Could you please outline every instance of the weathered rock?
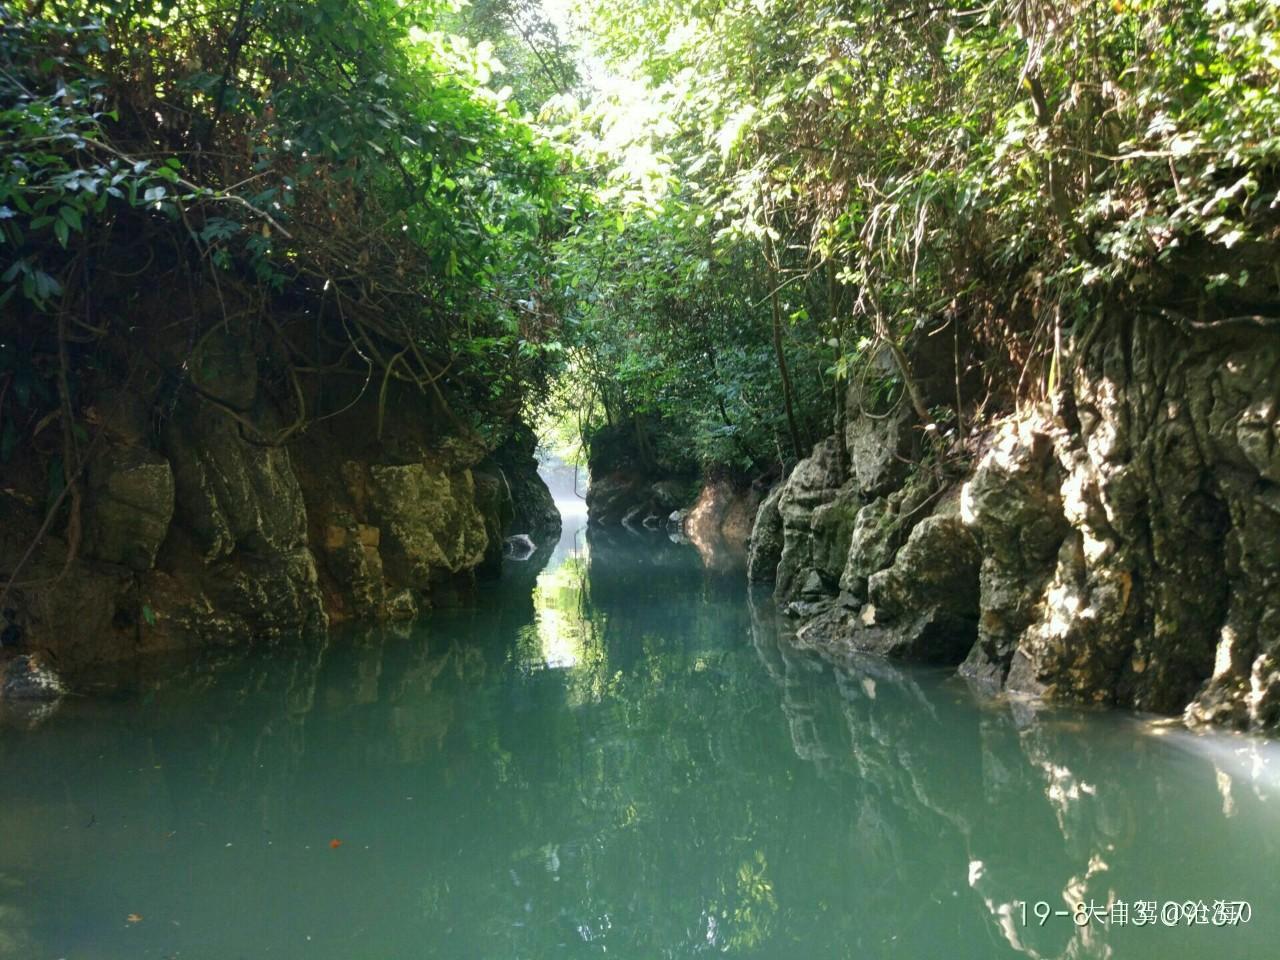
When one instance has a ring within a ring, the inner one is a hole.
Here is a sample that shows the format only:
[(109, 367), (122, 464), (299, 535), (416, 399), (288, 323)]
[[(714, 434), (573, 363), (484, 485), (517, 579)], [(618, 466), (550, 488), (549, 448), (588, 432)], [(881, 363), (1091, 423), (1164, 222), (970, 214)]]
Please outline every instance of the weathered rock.
[[(374, 465), (367, 467), (367, 505), (383, 534), (381, 550), (384, 566), (393, 582), (418, 589), (428, 588), (434, 571), (457, 573), (477, 567), (483, 561), (488, 542), (484, 518), (477, 505), (473, 478), (470, 470), (446, 473), (421, 462), (403, 465)], [(365, 471), (359, 463), (348, 464), (349, 476), (359, 476)]]
[(317, 572), (313, 553), (303, 545), (293, 550), (264, 556), (247, 554), (230, 563), (216, 564), (210, 567), (207, 592), (213, 609), (240, 621), (245, 635), (270, 640), (281, 639), (323, 631), (327, 623), (320, 602)]
[(506, 498), (510, 505), (510, 518), (500, 525), (498, 540), (509, 533), (521, 533), (548, 538), (561, 528), (561, 516), (550, 490), (539, 474), (536, 454), (537, 435), (524, 424), (517, 424), (513, 429), (510, 437), (496, 450), (485, 464), (484, 469), (488, 470), (490, 462), (502, 482)]
[(152, 568), (161, 543), (167, 534), (174, 510), (174, 479), (168, 460), (140, 446), (109, 448), (93, 461), (89, 471), (89, 500), (86, 547), (89, 555), (109, 563), (119, 564), (140, 572)]
[(409, 621), (415, 619), (421, 611), (413, 590), (406, 588), (395, 593), (388, 598), (385, 605), (385, 619), (392, 621)]
[(322, 543), (326, 566), (345, 588), (330, 612), (331, 617), (339, 619), (377, 619), (386, 609), (387, 602), (385, 577), (380, 550), (381, 530), (376, 526), (360, 523), (351, 512), (336, 509), (329, 516)]
[(976, 540), (955, 514), (934, 514), (917, 524), (896, 556), (891, 567), (872, 575), (868, 581), (869, 603), (859, 621), (869, 629), (854, 633), (854, 647), (896, 658), (951, 664), (959, 663), (972, 646), (976, 635), (978, 611), (978, 570), (981, 557)]
[[(153, 611), (154, 624), (133, 616), (134, 651), (206, 643), (231, 643), (253, 637), (271, 639), (298, 636), (325, 629), (326, 623), (315, 560), (308, 543), (308, 520), (298, 475), (288, 448), (254, 444), (243, 438), (235, 421), (208, 404), (192, 402), (179, 408), (164, 437), (174, 477), (175, 501), (166, 576), (149, 580), (143, 600)], [(224, 379), (218, 382), (236, 402), (247, 402), (253, 395), (249, 388)]]
[(1280, 721), (1275, 666), (1280, 610), (1280, 503), (1273, 480), (1280, 344), (1275, 337), (1242, 348), (1229, 338), (1187, 338), (1157, 321), (1136, 320), (1110, 337), (1100, 338), (1075, 374), (1073, 397), (1080, 422), (1076, 430), (1046, 412), (1005, 426), (966, 489), (966, 512), (988, 555), (983, 568), (981, 638), (964, 669), (988, 682), (1059, 699), (1115, 703), (1167, 714), (1188, 704), (1187, 719), (1266, 729)]
[(779, 504), (784, 492), (785, 484), (780, 482), (768, 494), (757, 511), (748, 546), (748, 577), (753, 582), (771, 582), (775, 580), (782, 553), (784, 533)]
[(854, 484), (848, 483), (838, 489), (831, 500), (814, 507), (809, 522), (812, 537), (811, 561), (815, 572), (820, 576), (828, 592), (840, 583), (846, 565), (856, 519), (863, 502), (862, 496)]
[(176, 490), (176, 521), (190, 533), (208, 561), (224, 558), (241, 549), (260, 554), (291, 551), (306, 544), (307, 524), (301, 489), (287, 447), (255, 447), (240, 437), (234, 422), (205, 404), (184, 413), (182, 424), (174, 423), (166, 433), (166, 445), (172, 465)]
[(66, 694), (67, 689), (63, 681), (45, 660), (39, 654), (25, 654), (0, 662), (0, 701), (46, 701), (55, 700)]
[(674, 480), (667, 479), (655, 482), (650, 486), (651, 498), (656, 506), (666, 512), (675, 510), (687, 505), (689, 499), (687, 490), (685, 485)]
[(472, 472), (475, 504), (484, 522), (486, 545), (483, 559), (477, 570), (485, 576), (495, 576), (500, 572), (504, 554), (504, 540), (516, 513), (510, 487), (501, 468), (496, 467), (491, 471), (476, 468)]
[(851, 471), (859, 489), (867, 496), (880, 495), (898, 487), (906, 478), (912, 468), (917, 421), (910, 404), (903, 402), (885, 416), (874, 417), (852, 410), (846, 424), (845, 440)]
[(868, 578), (891, 564), (898, 547), (896, 515), (887, 499), (881, 496), (860, 508), (854, 519), (845, 565), (841, 575), (840, 588), (859, 599), (865, 599)]
[[(126, 615), (137, 616), (140, 602), (133, 585), (135, 574), (126, 568), (83, 562), (77, 564), (60, 580), (56, 579), (62, 564), (45, 568), (45, 576), (32, 578), (37, 582), (14, 592), (11, 598), (17, 608), (13, 619), (27, 650), (53, 652), (64, 681), (74, 685), (83, 666), (117, 659), (133, 653), (133, 644), (117, 633), (116, 624)], [(60, 555), (66, 548), (59, 543), (54, 550)]]
[(709, 564), (719, 566), (735, 565), (745, 559), (752, 521), (759, 503), (759, 492), (753, 488), (741, 488), (725, 481), (710, 481), (703, 486), (684, 521), (683, 531)]
[(553, 531), (560, 517), (537, 471), (532, 430), (516, 425), (499, 446), (447, 417), (437, 401), (394, 379), (377, 390), (349, 391), (341, 378), (291, 378), (276, 340), (265, 350), (264, 324), (239, 322), (247, 305), (192, 301), (190, 318), (162, 317), (163, 298), (138, 315), (136, 330), (158, 375), (112, 380), (120, 356), (82, 380), (87, 402), (72, 412), (94, 432), (93, 456), (81, 478), (79, 512), (62, 510), (51, 530), (41, 530), (48, 465), (45, 451), (29, 444), (6, 470), (0, 505), (0, 569), (23, 568), (21, 582), (9, 595), (0, 629), (2, 650), (47, 651), (70, 688), (97, 686), (117, 662), (160, 651), (251, 643), (323, 632), (329, 619), (403, 619), (470, 588), (482, 560), (496, 570), (510, 526)]
[(1059, 495), (1060, 471), (1053, 453), (1053, 442), (1044, 419), (1028, 417), (1003, 423), (962, 493), (962, 517), (982, 542), (984, 553), (981, 572), (982, 609), (977, 641), (960, 672), (989, 688), (999, 688), (1006, 680), (1019, 640), (1034, 620), (1046, 585), (1054, 571), (1058, 550), (1068, 529)]
[[(783, 547), (777, 568), (775, 596), (782, 604), (794, 598), (811, 570), (817, 567), (817, 555), (828, 556), (831, 551), (819, 545), (815, 552), (814, 512), (818, 507), (836, 500), (844, 481), (836, 438), (829, 438), (816, 445), (810, 457), (798, 463), (788, 478), (778, 504), (783, 526)], [(839, 524), (832, 524), (836, 532), (840, 529)]]
[(599, 476), (592, 475), (586, 494), (586, 503), (590, 520), (593, 524), (604, 525), (619, 523), (630, 513), (647, 507), (649, 495), (648, 485), (640, 478), (621, 473)]

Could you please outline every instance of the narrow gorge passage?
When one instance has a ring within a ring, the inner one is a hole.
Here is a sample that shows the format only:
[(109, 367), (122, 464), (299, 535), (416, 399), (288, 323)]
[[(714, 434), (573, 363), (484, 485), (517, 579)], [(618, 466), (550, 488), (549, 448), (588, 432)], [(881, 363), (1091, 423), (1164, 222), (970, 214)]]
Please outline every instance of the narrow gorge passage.
[(0, 0), (0, 960), (696, 960), (1276, 960), (1280, 955), (1280, 6), (1277, 0), (29, 0)]
[[(1190, 733), (1120, 714), (991, 702), (946, 673), (868, 659), (831, 667), (792, 646), (768, 599), (748, 593), (740, 568), (707, 568), (696, 550), (658, 533), (588, 530), (573, 516), (543, 569), (511, 567), (478, 609), (439, 614), (413, 626), (336, 631), (327, 643), (272, 650), (158, 689), (70, 702), (32, 731), (7, 726), (0, 738), (0, 957), (146, 960), (150, 958), (599, 957), (922, 958), (1117, 957), (1147, 960), (1269, 956), (1279, 936), (1280, 746), (1266, 741)], [(1141, 902), (1247, 901), (1252, 918), (1225, 926), (1147, 923)], [(1129, 925), (1076, 924), (1066, 913), (1078, 902), (1129, 910)]]

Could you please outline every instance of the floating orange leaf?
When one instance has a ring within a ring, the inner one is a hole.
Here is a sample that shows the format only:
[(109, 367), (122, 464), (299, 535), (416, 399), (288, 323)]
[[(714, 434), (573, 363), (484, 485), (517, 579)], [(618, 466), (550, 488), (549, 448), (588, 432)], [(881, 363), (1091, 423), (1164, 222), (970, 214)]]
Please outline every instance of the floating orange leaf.
[(337, 849), (342, 845), (343, 841), (339, 839), (335, 838), (331, 839), (329, 845), (331, 849)]

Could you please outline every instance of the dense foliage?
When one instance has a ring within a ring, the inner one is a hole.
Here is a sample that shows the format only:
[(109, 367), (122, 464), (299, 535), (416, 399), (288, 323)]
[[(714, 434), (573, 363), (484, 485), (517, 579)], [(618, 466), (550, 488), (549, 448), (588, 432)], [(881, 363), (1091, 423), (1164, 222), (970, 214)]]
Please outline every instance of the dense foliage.
[[(588, 13), (594, 45), (640, 91), (606, 92), (578, 122), (582, 147), (610, 169), (597, 198), (605, 210), (563, 245), (569, 313), (581, 317), (595, 390), (610, 410), (654, 411), (689, 428), (688, 439), (704, 462), (760, 465), (770, 455), (792, 456), (833, 412), (831, 382), (868, 362), (928, 332), (955, 336), (985, 383), (950, 406), (1006, 406), (1020, 395), (1054, 392), (1071, 351), (1098, 326), (1134, 310), (1154, 310), (1185, 329), (1220, 323), (1268, 324), (1280, 305), (1276, 269), (1280, 143), (1280, 7), (1266, 0), (938, 3), (921, 0), (758, 0), (686, 4), (659, 0), (622, 0)], [(956, 410), (925, 411), (946, 425)], [(779, 325), (783, 350), (769, 345)]]
[[(1080, 342), (1126, 311), (1149, 310), (1188, 330), (1219, 323), (1269, 325), (1275, 313), (1280, 131), (1280, 8), (1266, 0), (938, 3), (921, 0), (727, 0), (709, 3), (633, 0), (577, 9), (578, 34), (568, 37), (533, 0), (479, 0), (475, 5), (342, 0), (57, 0), (0, 6), (0, 137), (6, 145), (0, 184), (1, 295), (10, 314), (0, 352), (0, 424), (7, 456), (75, 386), (75, 374), (139, 303), (133, 276), (188, 300), (187, 356), (160, 373), (185, 379), (211, 329), (251, 317), (273, 329), (274, 351), (288, 359), (280, 395), (308, 395), (287, 380), (341, 371), (373, 391), (399, 380), (432, 395), (455, 430), (491, 432), (557, 387), (560, 417), (585, 433), (633, 428), (638, 443), (667, 465), (752, 472), (794, 462), (839, 417), (850, 382), (911, 399), (924, 416), (961, 435), (981, 412), (1057, 389)], [(929, 410), (911, 390), (913, 343), (943, 332), (980, 382)], [(307, 353), (318, 332), (338, 352)], [(72, 376), (59, 387), (70, 343)]]
[[(68, 415), (78, 381), (95, 363), (140, 368), (139, 376), (185, 380), (206, 361), (200, 351), (217, 329), (265, 340), (297, 419), (291, 429), (258, 439), (278, 443), (310, 421), (308, 382), (324, 375), (373, 394), (394, 379), (425, 392), (459, 431), (499, 429), (547, 381), (557, 362), (553, 319), (545, 309), (547, 246), (561, 212), (560, 162), (504, 91), (485, 86), (496, 68), (491, 46), (449, 36), (438, 29), (454, 12), (436, 4), (370, 0), (56, 0), (0, 6), (0, 139), (5, 145), (0, 180), (0, 298), (7, 302), (0, 357), (0, 421), (6, 456), (32, 435), (59, 383)], [(169, 358), (157, 343), (122, 358), (113, 347), (160, 308), (187, 347)]]

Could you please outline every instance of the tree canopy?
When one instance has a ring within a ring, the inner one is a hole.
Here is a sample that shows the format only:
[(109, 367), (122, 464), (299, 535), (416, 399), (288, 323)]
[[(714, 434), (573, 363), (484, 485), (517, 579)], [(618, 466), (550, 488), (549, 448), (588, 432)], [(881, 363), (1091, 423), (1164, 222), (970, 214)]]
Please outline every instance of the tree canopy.
[(563, 215), (562, 159), (505, 90), (493, 89), (494, 47), (443, 32), (454, 10), (438, 3), (257, 0), (65, 1), (0, 6), (0, 138), (6, 145), (0, 180), (1, 299), (11, 313), (0, 352), (0, 374), (14, 384), (2, 420), (7, 454), (42, 414), (39, 398), (56, 394), (57, 341), (74, 345), (70, 365), (63, 350), (64, 394), (74, 391), (86, 364), (121, 361), (102, 345), (126, 337), (142, 299), (161, 286), (186, 329), (186, 351), (162, 373), (185, 380), (213, 331), (269, 329), (270, 352), (281, 360), (300, 429), (310, 420), (300, 379), (348, 374), (370, 394), (394, 380), (432, 394), (457, 431), (496, 430), (545, 386), (556, 361), (555, 323), (546, 310), (550, 241)]
[[(699, 458), (741, 466), (800, 455), (833, 412), (833, 382), (847, 380), (881, 349), (951, 328), (985, 378), (982, 398), (1006, 404), (1022, 392), (1052, 392), (1063, 343), (1084, 336), (1101, 311), (1158, 310), (1182, 325), (1253, 316), (1259, 303), (1275, 303), (1280, 111), (1280, 8), (1268, 2), (1083, 2), (964, 4), (900, 0), (842, 3), (778, 0), (684, 4), (627, 0), (588, 11), (590, 35), (607, 63), (636, 86), (628, 95), (607, 94), (574, 118), (580, 151), (607, 169), (594, 196), (601, 210), (561, 244), (565, 296), (581, 322), (604, 405), (657, 411), (686, 427)], [(929, 417), (958, 426), (953, 409), (928, 411)]]
[[(1054, 391), (1062, 351), (1107, 315), (1157, 310), (1172, 323), (1264, 322), (1257, 305), (1276, 301), (1277, 169), (1280, 158), (1280, 8), (1268, 0), (999, 2), (981, 6), (913, 0), (727, 0), (692, 4), (639, 0), (550, 11), (528, 0), (478, 0), (473, 5), (389, 0), (54, 0), (0, 5), (1, 301), (23, 319), (0, 350), (0, 375), (28, 386), (3, 401), (7, 451), (36, 418), (30, 393), (56, 394), (52, 339), (92, 342), (124, 321), (127, 294), (93, 305), (106, 275), (212, 288), (223, 301), (221, 322), (251, 301), (278, 333), (292, 376), (323, 366), (347, 368), (372, 385), (400, 380), (434, 393), (457, 428), (484, 431), (543, 401), (558, 381), (559, 402), (588, 433), (606, 424), (662, 422), (668, 462), (744, 473), (794, 461), (828, 428), (849, 383), (887, 349), (898, 370), (875, 368), (876, 389), (903, 392), (911, 339), (949, 331), (983, 381), (980, 392), (921, 414), (962, 434), (966, 409)], [(329, 323), (338, 355), (304, 357), (297, 331)], [(189, 350), (196, 354), (208, 327), (192, 325)]]

